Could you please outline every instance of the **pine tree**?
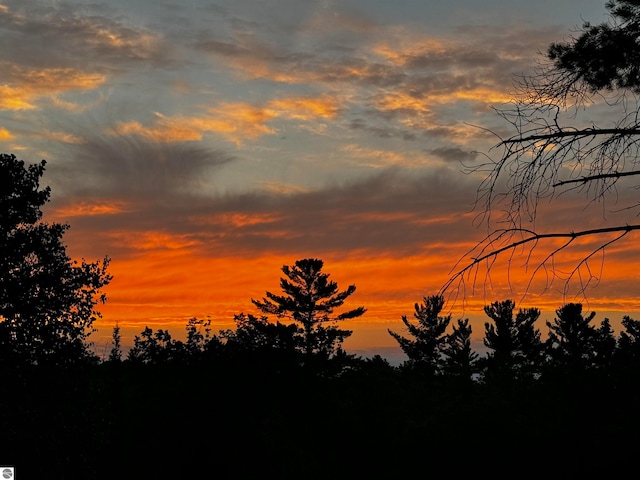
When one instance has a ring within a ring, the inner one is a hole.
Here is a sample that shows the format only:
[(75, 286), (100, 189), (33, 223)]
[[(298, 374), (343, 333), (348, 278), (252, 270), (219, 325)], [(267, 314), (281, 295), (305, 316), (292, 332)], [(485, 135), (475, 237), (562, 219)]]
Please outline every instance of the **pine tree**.
[(328, 279), (330, 275), (322, 272), (324, 262), (319, 259), (309, 258), (296, 261), (293, 266), (283, 265), (282, 270), (286, 277), (280, 279), (280, 286), (284, 294), (278, 295), (267, 291), (262, 301), (252, 299), (252, 303), (263, 313), (276, 315), (280, 318), (289, 318), (301, 326), (303, 330), (303, 351), (308, 357), (314, 354), (318, 354), (327, 358), (342, 353), (342, 342), (351, 335), (352, 331), (338, 328), (336, 322), (359, 317), (367, 311), (363, 306), (333, 316), (334, 310), (342, 306), (346, 299), (356, 291), (355, 285), (350, 285), (345, 291), (339, 291), (337, 283)]
[(471, 379), (476, 370), (476, 363), (478, 359), (478, 354), (472, 350), (471, 341), (472, 328), (468, 319), (457, 319), (457, 325), (453, 325), (453, 332), (446, 337), (446, 341), (442, 351), (444, 358), (444, 370), (446, 374), (461, 378), (467, 380)]
[(451, 320), (451, 316), (440, 316), (444, 303), (444, 298), (441, 294), (428, 297), (424, 297), (422, 304), (415, 303), (414, 317), (418, 324), (411, 323), (406, 316), (402, 316), (402, 321), (413, 339), (407, 338), (389, 329), (389, 334), (397, 341), (411, 364), (421, 367), (428, 373), (432, 375), (440, 374), (442, 370), (443, 350), (447, 339), (445, 332)]
[(533, 326), (540, 316), (540, 312), (537, 308), (520, 309), (514, 318), (515, 303), (511, 300), (500, 301), (484, 307), (485, 313), (492, 319), (493, 323), (485, 322), (485, 336), (483, 340), (484, 344), (490, 351), (486, 360), (487, 369), (486, 374), (487, 378), (496, 377), (506, 380), (530, 378), (540, 367), (542, 348), (540, 331)]

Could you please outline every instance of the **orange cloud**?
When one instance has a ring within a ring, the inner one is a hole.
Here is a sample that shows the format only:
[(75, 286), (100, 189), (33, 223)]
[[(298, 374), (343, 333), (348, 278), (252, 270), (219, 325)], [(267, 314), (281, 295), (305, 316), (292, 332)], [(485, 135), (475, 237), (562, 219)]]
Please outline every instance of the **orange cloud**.
[(336, 99), (326, 97), (320, 98), (290, 97), (285, 99), (274, 100), (268, 103), (268, 108), (276, 111), (276, 116), (304, 120), (311, 120), (317, 118), (335, 118), (339, 112), (339, 108)]
[(201, 224), (207, 224), (231, 226), (239, 228), (261, 224), (273, 223), (277, 221), (281, 218), (275, 214), (269, 213), (260, 214), (254, 213), (246, 213), (237, 212), (233, 213), (227, 213), (211, 216), (203, 216), (191, 217), (191, 219), (194, 223)]
[(264, 107), (253, 106), (245, 103), (224, 103), (209, 109), (209, 116), (203, 117), (189, 117), (179, 116), (169, 117), (156, 113), (157, 120), (153, 126), (144, 126), (137, 122), (121, 122), (116, 125), (116, 133), (122, 135), (136, 134), (157, 142), (199, 141), (205, 132), (212, 132), (220, 134), (237, 145), (241, 145), (243, 141), (252, 140), (264, 135), (277, 133), (266, 124), (274, 119), (281, 118), (299, 120), (311, 120), (317, 118), (334, 118), (339, 112), (336, 100), (325, 98), (292, 97), (271, 101)]
[(266, 191), (282, 195), (296, 194), (308, 192), (309, 190), (306, 188), (298, 185), (278, 182), (260, 182), (260, 186)]
[(6, 84), (4, 85), (0, 85), (0, 109), (5, 110), (26, 110), (35, 108), (35, 106), (30, 103), (36, 96), (33, 92), (25, 88), (12, 87)]
[(369, 148), (362, 147), (358, 145), (350, 144), (341, 148), (341, 151), (346, 153), (359, 164), (374, 168), (383, 168), (391, 166), (401, 166), (411, 168), (423, 167), (429, 163), (429, 159), (422, 152), (407, 152), (399, 153), (395, 151)]
[(134, 250), (145, 251), (188, 251), (193, 247), (199, 244), (198, 240), (194, 240), (188, 235), (181, 235), (155, 231), (130, 232), (122, 231), (120, 232), (112, 232), (107, 235), (117, 244), (124, 242), (130, 248)]
[(81, 72), (71, 68), (52, 68), (46, 69), (18, 70), (14, 75), (17, 79), (19, 83), (26, 85), (31, 90), (38, 93), (49, 93), (62, 92), (70, 90), (84, 90), (93, 89), (105, 82), (106, 76), (101, 74)]
[(381, 95), (375, 98), (374, 105), (378, 110), (387, 111), (402, 110), (416, 112), (428, 113), (430, 110), (427, 99), (423, 97), (417, 97), (406, 92), (398, 91), (397, 92), (389, 93)]
[(372, 52), (388, 61), (394, 65), (399, 66), (404, 66), (409, 59), (424, 52), (429, 52), (433, 55), (443, 54), (452, 48), (451, 44), (443, 40), (434, 38), (418, 39), (412, 37), (399, 41), (393, 45), (386, 43), (378, 43), (372, 47)]
[(153, 127), (146, 127), (137, 122), (122, 122), (117, 124), (115, 130), (118, 135), (129, 135), (133, 134), (142, 136), (156, 142), (196, 141), (202, 140), (202, 131), (194, 128), (190, 125), (191, 119), (181, 122), (179, 118), (173, 119), (169, 119), (160, 115), (160, 119)]
[(121, 135), (134, 134), (143, 136), (153, 141), (162, 142), (199, 141), (205, 132), (213, 132), (221, 134), (233, 143), (241, 144), (242, 140), (253, 139), (265, 134), (275, 133), (272, 129), (268, 127), (263, 123), (274, 117), (262, 109), (245, 104), (226, 104), (211, 110), (213, 117), (184, 117), (180, 116), (168, 117), (157, 113), (157, 122), (151, 127), (144, 126), (137, 122), (123, 122), (116, 125), (116, 133)]
[(14, 137), (6, 128), (0, 127), (0, 141), (3, 141), (12, 140)]
[(500, 89), (495, 89), (487, 87), (478, 87), (480, 88), (466, 89), (462, 89), (450, 94), (436, 95), (433, 99), (441, 103), (451, 103), (463, 100), (486, 104), (492, 104), (507, 103), (512, 101), (513, 97)]
[(66, 206), (55, 210), (53, 213), (54, 217), (59, 218), (82, 216), (89, 216), (112, 215), (122, 213), (127, 211), (127, 207), (125, 203), (116, 201), (116, 202), (97, 203), (83, 202)]
[(45, 132), (38, 134), (40, 136), (49, 140), (57, 141), (65, 143), (76, 144), (81, 144), (86, 143), (85, 139), (79, 136), (66, 132), (54, 131), (56, 132)]
[(72, 90), (88, 90), (96, 88), (106, 80), (106, 75), (82, 72), (69, 68), (29, 69), (23, 69), (16, 67), (11, 67), (9, 73), (12, 78), (12, 84), (0, 85), (0, 109), (9, 110), (27, 110), (36, 108), (34, 104), (41, 96), (53, 95)]

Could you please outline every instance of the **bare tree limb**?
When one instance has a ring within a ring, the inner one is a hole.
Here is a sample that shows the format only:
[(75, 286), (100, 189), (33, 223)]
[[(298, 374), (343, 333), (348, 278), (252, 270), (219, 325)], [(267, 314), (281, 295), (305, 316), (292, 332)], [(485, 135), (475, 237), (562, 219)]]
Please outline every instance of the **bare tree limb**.
[(606, 174), (602, 174), (590, 176), (584, 176), (580, 178), (568, 180), (561, 181), (553, 185), (553, 187), (563, 186), (564, 185), (574, 183), (586, 183), (595, 180), (610, 178), (619, 178), (629, 176), (640, 175), (640, 170), (633, 170), (635, 171), (623, 172), (615, 172)]
[[(585, 23), (581, 35), (566, 42), (552, 43), (532, 73), (516, 77), (514, 100), (504, 107), (495, 109), (498, 116), (507, 123), (510, 134), (497, 134), (497, 143), (489, 152), (493, 155), (478, 156), (473, 164), (464, 165), (467, 173), (482, 177), (476, 193), (475, 206), (479, 211), (475, 219), (485, 223), (490, 233), (463, 256), (453, 267), (451, 276), (441, 291), (449, 289), (458, 281), (457, 295), (471, 277), (475, 288), (479, 269), (485, 269), (485, 289), (499, 258), (506, 262), (507, 282), (511, 287), (513, 262), (521, 261), (530, 276), (526, 289), (531, 288), (535, 277), (541, 273), (547, 274), (547, 288), (558, 278), (566, 278), (565, 293), (569, 282), (579, 279), (581, 292), (599, 279), (593, 268), (593, 259), (601, 254), (604, 263), (605, 249), (640, 227), (629, 220), (633, 212), (640, 217), (640, 201), (631, 191), (640, 189), (640, 182), (624, 180), (640, 174), (640, 50), (637, 40), (640, 29), (640, 3), (624, 1), (633, 7), (623, 10), (614, 7), (619, 2), (608, 2), (607, 7), (611, 12), (611, 22), (596, 26)], [(611, 212), (624, 215), (614, 227), (586, 229), (586, 222), (593, 220), (579, 206), (572, 219), (574, 231), (558, 233), (536, 233), (537, 216), (550, 210), (538, 210), (544, 200), (553, 201), (570, 193), (586, 196), (585, 207), (598, 203), (603, 219)], [(580, 238), (592, 236), (598, 239), (569, 267), (568, 278), (559, 254), (564, 252)], [(611, 200), (616, 204), (615, 211), (604, 207)]]
[[(472, 261), (451, 275), (449, 279), (438, 293), (443, 294), (455, 283), (467, 277), (475, 270), (476, 274), (480, 264), (487, 262), (487, 270), (489, 271), (497, 259), (503, 252), (511, 251), (510, 262), (513, 258), (513, 252), (520, 246), (534, 242), (524, 263), (528, 265), (532, 252), (541, 241), (551, 239), (568, 239), (565, 243), (553, 249), (536, 267), (533, 274), (528, 283), (528, 289), (536, 274), (542, 269), (546, 269), (558, 253), (564, 250), (577, 239), (582, 237), (612, 233), (621, 233), (616, 237), (603, 243), (582, 259), (573, 270), (571, 276), (575, 274), (581, 266), (587, 265), (588, 261), (598, 252), (600, 252), (632, 231), (640, 230), (640, 224), (628, 225), (586, 230), (575, 232), (567, 232), (539, 233), (526, 229), (506, 229), (493, 232), (480, 242), (464, 256), (453, 268), (457, 268), (467, 257)], [(504, 244), (503, 240), (517, 234), (526, 235), (522, 239)], [(478, 251), (478, 255), (472, 256), (474, 251)], [(493, 248), (497, 242), (499, 246)]]
[(612, 128), (606, 129), (588, 128), (590, 129), (574, 130), (564, 130), (560, 129), (551, 133), (530, 135), (525, 137), (513, 137), (499, 142), (502, 144), (520, 144), (524, 142), (528, 142), (544, 140), (554, 140), (567, 137), (586, 137), (606, 135), (615, 136), (627, 136), (640, 135), (640, 129), (636, 128)]

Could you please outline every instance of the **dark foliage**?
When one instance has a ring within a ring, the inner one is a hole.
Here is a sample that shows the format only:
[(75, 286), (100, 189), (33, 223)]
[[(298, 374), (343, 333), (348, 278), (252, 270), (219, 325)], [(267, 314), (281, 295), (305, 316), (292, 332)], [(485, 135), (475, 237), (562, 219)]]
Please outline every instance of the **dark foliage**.
[[(203, 322), (191, 320), (187, 328), (197, 340), (178, 343), (164, 332), (146, 332), (137, 340), (155, 346), (157, 363), (128, 360), (62, 369), (42, 366), (4, 371), (3, 386), (13, 394), (4, 397), (0, 423), (4, 436), (3, 461), (16, 466), (22, 478), (77, 479), (111, 479), (114, 472), (126, 472), (127, 478), (202, 478), (203, 472), (216, 478), (340, 479), (357, 478), (402, 478), (423, 470), (424, 462), (453, 464), (457, 474), (472, 475), (491, 457), (491, 474), (499, 478), (514, 475), (514, 465), (528, 465), (524, 477), (549, 475), (548, 465), (531, 460), (532, 451), (542, 447), (562, 452), (577, 445), (589, 445), (588, 452), (557, 456), (552, 471), (562, 477), (628, 474), (627, 467), (611, 459), (633, 455), (637, 446), (632, 437), (640, 422), (632, 412), (640, 400), (635, 384), (640, 370), (625, 366), (625, 373), (605, 379), (589, 369), (577, 381), (571, 373), (557, 381), (515, 382), (510, 385), (448, 381), (458, 375), (445, 369), (440, 382), (429, 381), (415, 369), (395, 368), (379, 356), (353, 362), (338, 376), (320, 376), (298, 364), (306, 356), (290, 343), (296, 326), (269, 323), (265, 318), (238, 315), (235, 330), (208, 336)], [(637, 324), (630, 319), (614, 351), (632, 354)], [(459, 332), (463, 352), (468, 348), (468, 321), (460, 320), (453, 330)], [(341, 441), (357, 442), (357, 448), (328, 448)], [(182, 345), (182, 357), (175, 355), (177, 345)], [(274, 352), (286, 354), (275, 361)], [(210, 347), (216, 355), (205, 355)]]
[(72, 261), (68, 256), (62, 238), (69, 225), (41, 222), (42, 206), (49, 200), (50, 188), (40, 189), (39, 182), (45, 168), (45, 161), (27, 167), (13, 155), (0, 154), (0, 266), (0, 360), (34, 364), (51, 363), (58, 364), (88, 360), (94, 357), (89, 348), (88, 337), (93, 329), (93, 322), (100, 315), (95, 309), (96, 304), (106, 299), (100, 290), (112, 280), (107, 271), (109, 259), (93, 263)]
[(636, 0), (612, 0), (605, 5), (611, 14), (612, 22), (595, 25), (584, 23), (581, 34), (570, 42), (553, 43), (548, 50), (548, 56), (558, 70), (565, 72), (573, 77), (571, 81), (573, 85), (583, 83), (594, 93), (601, 90), (628, 89), (637, 93), (640, 92), (640, 46), (637, 40), (640, 36), (640, 3)]

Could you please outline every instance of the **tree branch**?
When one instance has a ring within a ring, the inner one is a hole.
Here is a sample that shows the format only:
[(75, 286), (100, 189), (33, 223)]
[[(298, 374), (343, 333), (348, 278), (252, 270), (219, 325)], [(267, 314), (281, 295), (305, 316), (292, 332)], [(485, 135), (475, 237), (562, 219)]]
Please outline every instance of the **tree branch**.
[[(535, 270), (537, 272), (542, 268), (560, 251), (565, 249), (577, 238), (593, 235), (600, 235), (610, 233), (622, 233), (612, 241), (608, 241), (594, 251), (601, 251), (605, 247), (618, 240), (632, 231), (640, 230), (640, 224), (593, 229), (574, 232), (559, 232), (540, 234), (531, 230), (518, 228), (496, 231), (491, 234), (465, 255), (463, 259), (469, 257), (477, 247), (482, 255), (471, 257), (471, 262), (451, 276), (441, 289), (439, 294), (444, 294), (456, 281), (461, 279), (480, 264), (485, 261), (494, 262), (499, 255), (505, 252), (514, 250), (518, 247), (530, 243), (537, 243), (542, 240), (564, 238), (569, 239), (562, 246), (555, 249), (548, 255)], [(498, 241), (507, 235), (512, 236), (518, 233), (529, 236), (488, 251), (487, 250)], [(577, 268), (584, 264), (593, 254), (581, 260)], [(453, 267), (455, 268), (461, 263), (462, 259)]]
[(574, 137), (585, 137), (605, 135), (627, 136), (640, 135), (640, 129), (636, 128), (625, 129), (623, 128), (599, 129), (590, 129), (576, 130), (571, 131), (561, 130), (551, 133), (530, 135), (525, 137), (513, 137), (502, 141), (499, 143), (503, 145), (510, 144), (517, 144), (534, 141), (545, 140), (552, 140), (557, 138)]
[(561, 181), (554, 184), (553, 183), (553, 187), (561, 186), (572, 183), (582, 183), (584, 184), (590, 181), (602, 179), (613, 178), (619, 178), (629, 176), (640, 175), (640, 171), (636, 170), (635, 171), (623, 172), (615, 172), (590, 176), (584, 176), (580, 178), (568, 180)]

